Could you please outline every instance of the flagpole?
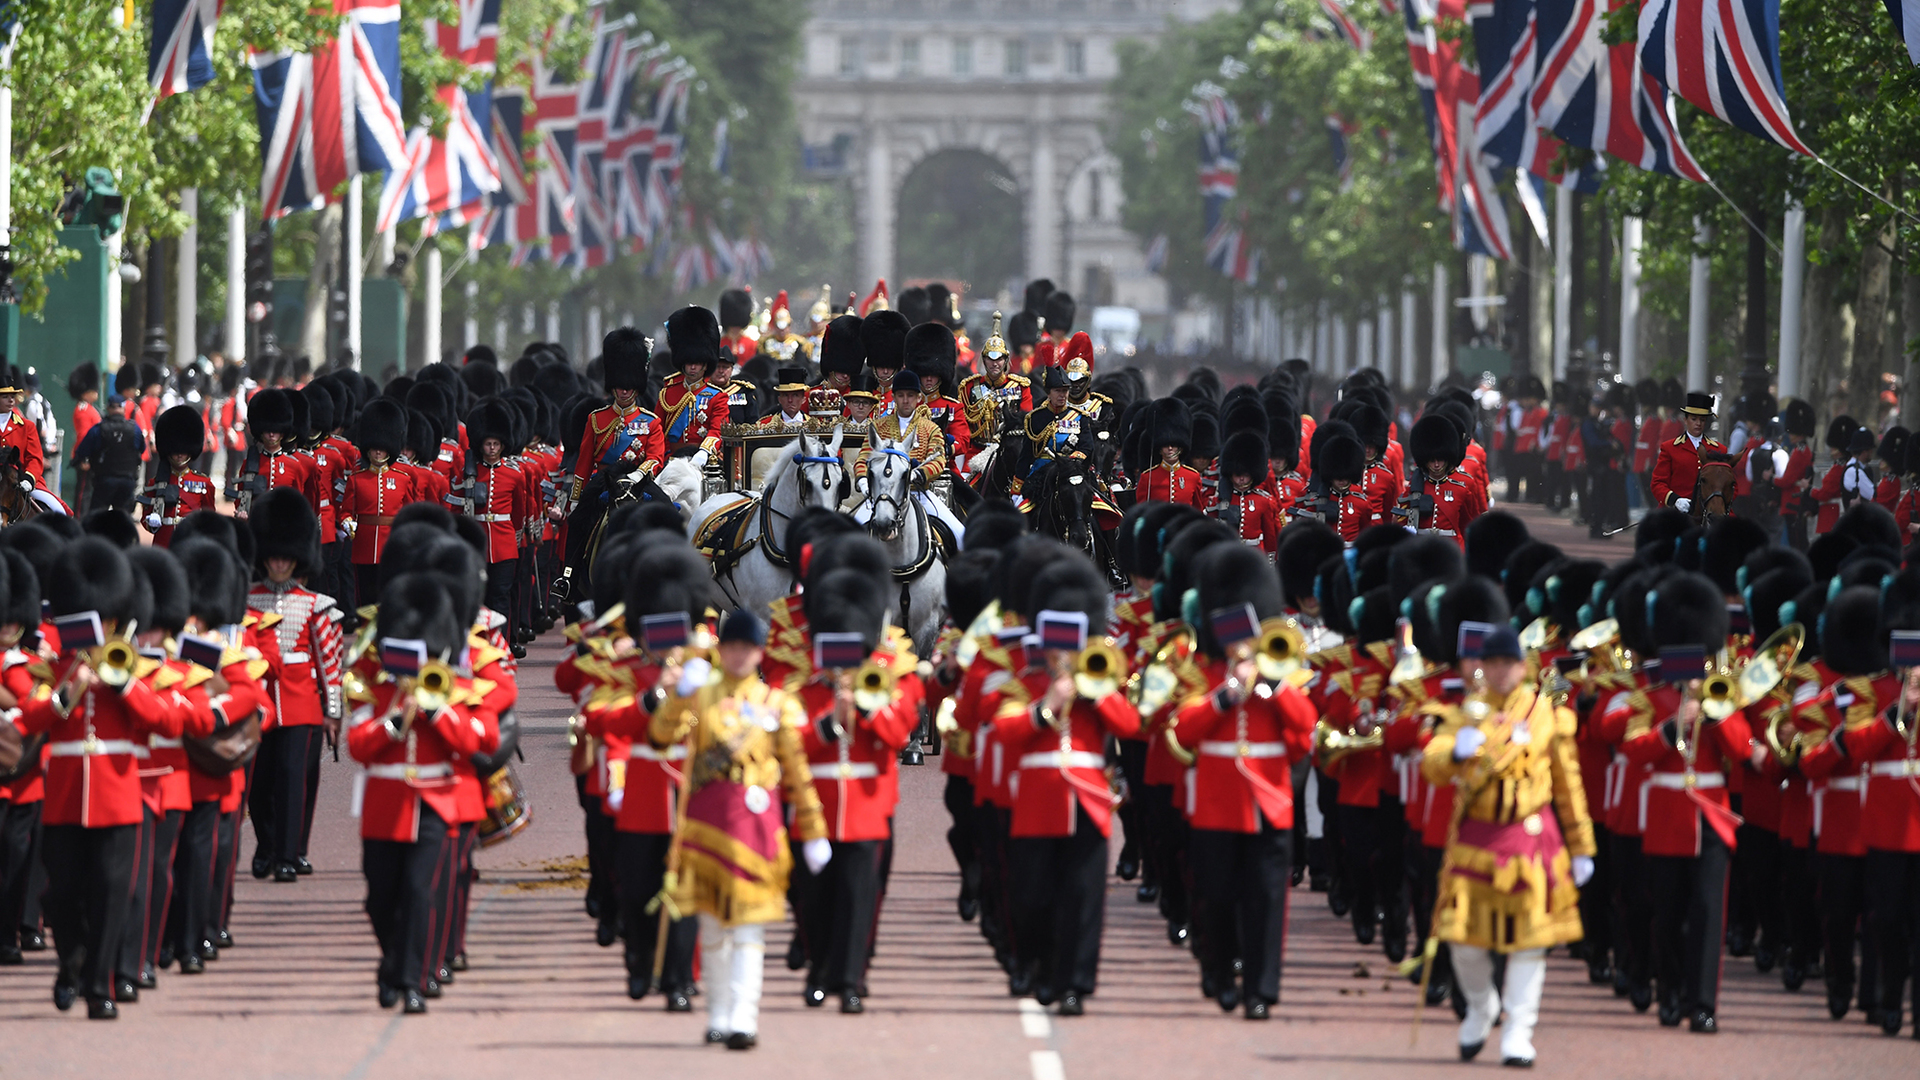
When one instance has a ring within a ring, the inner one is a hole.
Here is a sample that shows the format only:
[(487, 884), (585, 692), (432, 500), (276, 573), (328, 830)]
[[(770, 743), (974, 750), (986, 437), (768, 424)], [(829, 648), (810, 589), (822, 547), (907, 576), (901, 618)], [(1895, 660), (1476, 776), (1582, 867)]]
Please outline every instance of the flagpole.
[(350, 363), (356, 371), (361, 368), (362, 358), (363, 202), (363, 176), (357, 172), (349, 181), (343, 217), (345, 278), (346, 282), (346, 307), (345, 348), (351, 352)]
[(180, 192), (180, 208), (188, 223), (176, 245), (176, 338), (179, 366), (183, 368), (193, 363), (198, 357), (197, 311), (198, 227), (198, 193), (196, 187), (183, 187)]
[(479, 327), (476, 315), (477, 293), (477, 282), (469, 280), (464, 283), (463, 289), (465, 304), (465, 309), (463, 321), (463, 350), (470, 349), (478, 342)]
[(1619, 374), (1626, 384), (1631, 385), (1639, 379), (1637, 333), (1641, 303), (1641, 253), (1644, 220), (1636, 216), (1623, 216), (1621, 273), (1620, 346)]
[(421, 274), (423, 279), (423, 333), (422, 364), (436, 363), (441, 359), (442, 345), (442, 309), (443, 295), (442, 256), (436, 239), (429, 239), (424, 248)]
[[(1710, 266), (1710, 256), (1696, 253), (1691, 259), (1688, 342), (1685, 390), (1712, 392), (1707, 385)], [(1709, 242), (1711, 234), (1709, 226), (1696, 217), (1694, 242), (1702, 247)]]
[(1802, 289), (1806, 260), (1805, 243), (1806, 211), (1798, 202), (1790, 204), (1785, 213), (1783, 232), (1783, 257), (1781, 273), (1781, 294), (1778, 354), (1778, 394), (1782, 400), (1800, 395)]
[(226, 284), (224, 348), (229, 363), (244, 362), (247, 354), (246, 346), (245, 293), (245, 247), (246, 243), (244, 197), (236, 194), (227, 217)]
[(1430, 385), (1437, 385), (1450, 369), (1450, 355), (1448, 347), (1449, 331), (1448, 323), (1450, 314), (1448, 268), (1444, 261), (1436, 261), (1433, 265), (1432, 279), (1431, 312), (1432, 319), (1430, 353)]
[(1574, 205), (1575, 193), (1563, 186), (1556, 188), (1555, 217), (1552, 236), (1554, 263), (1553, 287), (1552, 366), (1555, 379), (1566, 379), (1569, 366), (1571, 341)]

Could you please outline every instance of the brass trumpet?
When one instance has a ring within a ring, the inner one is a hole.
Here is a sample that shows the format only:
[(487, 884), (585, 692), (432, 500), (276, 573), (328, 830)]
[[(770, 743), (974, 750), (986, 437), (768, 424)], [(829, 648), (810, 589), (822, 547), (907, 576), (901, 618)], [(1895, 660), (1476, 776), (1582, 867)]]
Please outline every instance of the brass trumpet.
[(138, 655), (132, 644), (127, 639), (115, 637), (103, 643), (91, 659), (90, 664), (103, 682), (110, 686), (123, 686), (132, 676)]
[(1080, 696), (1096, 701), (1118, 692), (1126, 673), (1126, 661), (1118, 649), (1105, 638), (1092, 640), (1074, 658), (1072, 672), (1076, 690)]
[(1800, 623), (1792, 623), (1774, 632), (1737, 671), (1723, 665), (1704, 679), (1700, 690), (1702, 713), (1717, 721), (1760, 700), (1770, 693), (1792, 667), (1805, 642), (1805, 629)]
[(421, 669), (415, 680), (413, 698), (418, 707), (430, 713), (448, 704), (455, 685), (455, 673), (449, 665), (440, 661), (428, 661)]
[(1354, 752), (1381, 748), (1384, 744), (1384, 728), (1376, 727), (1364, 736), (1335, 726), (1323, 718), (1316, 723), (1314, 731), (1314, 748), (1323, 769), (1330, 768)]
[(1260, 625), (1260, 633), (1253, 651), (1253, 658), (1261, 678), (1269, 682), (1279, 683), (1305, 668), (1306, 654), (1304, 638), (1295, 620), (1275, 617), (1263, 620)]
[(852, 684), (855, 705), (863, 712), (872, 713), (885, 708), (893, 699), (896, 677), (892, 668), (870, 659), (853, 673)]

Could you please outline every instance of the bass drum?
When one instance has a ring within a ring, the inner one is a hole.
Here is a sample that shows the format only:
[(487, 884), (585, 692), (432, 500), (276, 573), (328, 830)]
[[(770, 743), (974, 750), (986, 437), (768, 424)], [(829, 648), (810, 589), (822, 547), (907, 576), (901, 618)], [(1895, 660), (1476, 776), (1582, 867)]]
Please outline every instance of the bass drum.
[(485, 779), (486, 818), (477, 824), (477, 834), (481, 847), (491, 847), (509, 839), (531, 824), (531, 811), (523, 788), (513, 766), (510, 762)]

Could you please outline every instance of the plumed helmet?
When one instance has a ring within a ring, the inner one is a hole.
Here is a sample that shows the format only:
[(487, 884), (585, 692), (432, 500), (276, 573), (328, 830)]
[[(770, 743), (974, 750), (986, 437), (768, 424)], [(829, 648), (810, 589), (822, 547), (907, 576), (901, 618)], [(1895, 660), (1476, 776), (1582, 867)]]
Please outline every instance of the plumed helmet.
[(1527, 526), (1517, 517), (1504, 511), (1495, 510), (1480, 515), (1466, 528), (1465, 555), (1467, 571), (1497, 581), (1507, 558), (1531, 538)]
[(1230, 483), (1233, 477), (1243, 475), (1250, 477), (1255, 484), (1261, 483), (1266, 477), (1269, 467), (1268, 449), (1263, 435), (1252, 431), (1241, 431), (1228, 438), (1224, 443), (1220, 458), (1219, 475)]
[(176, 455), (198, 457), (204, 448), (206, 432), (201, 414), (190, 405), (183, 404), (167, 409), (155, 418), (154, 434), (157, 456), (164, 461)]
[(1710, 578), (1698, 573), (1679, 571), (1660, 582), (1648, 606), (1646, 617), (1656, 647), (1699, 645), (1711, 655), (1724, 647), (1728, 635), (1729, 621), (1723, 594)]
[(647, 338), (637, 329), (623, 326), (610, 331), (603, 339), (601, 354), (603, 365), (602, 381), (607, 390), (623, 389), (640, 391), (645, 389), (651, 348)]
[(379, 633), (384, 640), (422, 640), (430, 657), (449, 661), (467, 637), (468, 626), (460, 619), (452, 592), (442, 575), (424, 572), (400, 574), (386, 582), (379, 594)]
[(281, 558), (294, 560), (294, 577), (305, 577), (316, 573), (320, 564), (319, 521), (303, 493), (293, 488), (277, 486), (253, 503), (247, 523), (254, 537), (255, 571), (263, 573), (266, 560)]
[(898, 370), (904, 366), (904, 347), (909, 328), (906, 318), (897, 311), (886, 310), (872, 313), (860, 321), (860, 330), (865, 356), (869, 365), (876, 369)]

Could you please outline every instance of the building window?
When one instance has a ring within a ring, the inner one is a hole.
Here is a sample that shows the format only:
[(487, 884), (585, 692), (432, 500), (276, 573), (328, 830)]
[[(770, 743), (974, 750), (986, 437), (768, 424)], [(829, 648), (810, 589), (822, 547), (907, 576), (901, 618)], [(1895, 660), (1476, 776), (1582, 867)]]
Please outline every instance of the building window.
[(1026, 75), (1027, 61), (1027, 49), (1025, 40), (1011, 39), (1005, 42), (1004, 51), (1004, 74), (1010, 77), (1020, 77)]
[(973, 43), (971, 39), (961, 38), (953, 41), (952, 64), (953, 74), (957, 76), (967, 76), (973, 73)]
[(921, 41), (917, 38), (905, 38), (900, 42), (899, 73), (903, 78), (920, 75)]
[(1086, 57), (1085, 42), (1075, 40), (1066, 42), (1064, 46), (1064, 65), (1066, 74), (1073, 76), (1084, 76), (1086, 72)]
[(845, 37), (839, 40), (839, 52), (838, 69), (841, 76), (856, 76), (861, 73), (862, 57), (861, 40), (856, 37)]

